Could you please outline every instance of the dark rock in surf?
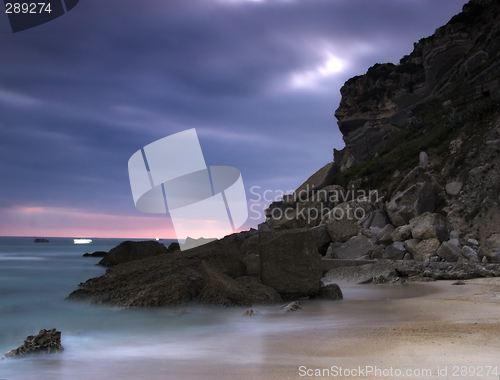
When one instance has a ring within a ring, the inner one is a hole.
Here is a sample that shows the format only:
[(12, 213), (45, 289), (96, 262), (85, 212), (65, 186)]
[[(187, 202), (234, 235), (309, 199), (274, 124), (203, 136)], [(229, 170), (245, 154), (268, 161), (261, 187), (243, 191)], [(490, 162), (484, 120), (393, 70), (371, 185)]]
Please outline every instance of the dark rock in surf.
[(61, 344), (61, 332), (54, 328), (49, 330), (42, 329), (37, 336), (31, 335), (27, 337), (22, 345), (15, 349), (10, 351), (4, 355), (5, 358), (22, 356), (35, 353), (56, 353), (65, 350)]

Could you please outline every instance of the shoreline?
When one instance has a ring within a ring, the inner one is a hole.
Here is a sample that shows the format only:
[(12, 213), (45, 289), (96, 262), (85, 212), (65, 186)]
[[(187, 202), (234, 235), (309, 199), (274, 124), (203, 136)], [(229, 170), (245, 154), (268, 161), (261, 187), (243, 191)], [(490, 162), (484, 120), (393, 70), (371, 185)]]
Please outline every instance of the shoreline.
[[(427, 288), (433, 288), (428, 294), (411, 298), (388, 300), (374, 317), (366, 316), (364, 326), (346, 326), (331, 328), (331, 322), (326, 317), (322, 326), (315, 323), (301, 331), (292, 331), (282, 335), (272, 334), (264, 338), (264, 361), (259, 366), (235, 364), (222, 368), (218, 366), (204, 366), (204, 371), (198, 377), (191, 366), (190, 378), (195, 379), (262, 379), (336, 378), (397, 379), (403, 376), (367, 376), (335, 376), (330, 370), (330, 376), (307, 376), (307, 370), (330, 369), (334, 366), (350, 369), (369, 366), (383, 370), (396, 369), (415, 371), (430, 369), (433, 376), (404, 376), (406, 380), (423, 378), (440, 379), (475, 378), (468, 372), (466, 376), (461, 376), (462, 366), (467, 366), (467, 371), (480, 371), (480, 366), (484, 366), (482, 379), (497, 379), (499, 375), (486, 376), (486, 366), (497, 366), (500, 372), (500, 297), (495, 292), (500, 289), (500, 278), (466, 280), (466, 285), (452, 286), (453, 280), (416, 285)], [(398, 285), (379, 285), (385, 287), (402, 286)], [(367, 304), (367, 310), (374, 307)]]
[[(99, 323), (70, 329), (61, 328), (65, 350), (62, 354), (5, 361), (5, 378), (24, 380), (38, 380), (41, 371), (50, 378), (96, 379), (101, 380), (120, 378), (125, 380), (140, 379), (154, 380), (177, 379), (197, 380), (256, 379), (420, 379), (424, 378), (443, 379), (497, 379), (499, 376), (452, 376), (452, 366), (499, 366), (500, 316), (500, 278), (465, 280), (466, 286), (452, 286), (453, 281), (399, 283), (383, 285), (358, 285), (354, 283), (338, 283), (346, 296), (340, 301), (300, 300), (305, 309), (291, 313), (281, 313), (277, 305), (254, 305), (252, 309), (260, 311), (260, 315), (244, 317), (245, 307), (222, 309), (191, 304), (186, 315), (169, 308), (128, 310), (118, 311), (110, 308), (86, 307), (92, 320), (101, 319), (109, 324), (110, 330)], [(380, 369), (431, 369), (434, 376), (300, 376), (301, 365), (305, 369), (329, 369), (334, 366), (350, 369), (369, 366)], [(436, 376), (436, 370), (446, 368), (449, 376)], [(19, 363), (23, 363), (23, 371), (18, 370)]]

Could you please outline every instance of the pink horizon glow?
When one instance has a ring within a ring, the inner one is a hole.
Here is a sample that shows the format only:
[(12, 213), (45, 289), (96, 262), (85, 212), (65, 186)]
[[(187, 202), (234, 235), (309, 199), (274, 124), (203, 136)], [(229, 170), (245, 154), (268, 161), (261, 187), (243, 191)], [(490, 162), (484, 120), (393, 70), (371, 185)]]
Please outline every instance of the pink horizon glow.
[[(88, 212), (76, 209), (47, 207), (25, 207), (19, 206), (1, 210), (0, 215), (0, 236), (33, 237), (56, 237), (89, 238), (159, 239), (177, 239), (172, 223), (167, 214), (118, 215)], [(207, 238), (211, 236), (200, 235)]]

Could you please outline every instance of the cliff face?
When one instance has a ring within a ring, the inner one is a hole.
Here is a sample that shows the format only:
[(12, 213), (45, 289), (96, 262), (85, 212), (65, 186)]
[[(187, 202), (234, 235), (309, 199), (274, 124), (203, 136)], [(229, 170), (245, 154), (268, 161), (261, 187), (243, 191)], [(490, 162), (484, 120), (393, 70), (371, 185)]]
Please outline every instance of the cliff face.
[(342, 151), (335, 151), (335, 161), (340, 167), (342, 171), (367, 158), (372, 157), (382, 148), (388, 144), (393, 136), (413, 128), (418, 128), (433, 120), (425, 120), (427, 115), (422, 115), (422, 109), (430, 102), (442, 104), (441, 117), (453, 112), (453, 109), (488, 96), (499, 87), (500, 68), (499, 64), (500, 42), (500, 3), (495, 0), (474, 0), (464, 5), (462, 13), (455, 16), (443, 27), (438, 28), (434, 34), (415, 43), (413, 52), (401, 59), (398, 66), (390, 63), (373, 65), (364, 75), (350, 78), (341, 89), (342, 98), (339, 107), (335, 112), (346, 146)]
[[(406, 250), (414, 260), (448, 261), (467, 260), (500, 263), (500, 0), (473, 0), (463, 6), (463, 11), (429, 37), (419, 40), (411, 54), (402, 58), (399, 64), (376, 64), (363, 75), (349, 79), (341, 89), (342, 99), (335, 114), (346, 145), (345, 149), (334, 152), (334, 160), (312, 176), (293, 194), (271, 204), (266, 212), (266, 222), (259, 226), (260, 230), (311, 228), (321, 231), (327, 228), (332, 243), (318, 244), (323, 255), (329, 248), (332, 257), (345, 258), (362, 246), (368, 247), (365, 253), (358, 257), (381, 258), (406, 257)], [(454, 229), (443, 239), (433, 240), (421, 235), (417, 227), (419, 223)], [(417, 242), (423, 244), (415, 251), (411, 245)], [(353, 240), (352, 244), (345, 241), (346, 236)], [(459, 255), (456, 247), (465, 250)]]

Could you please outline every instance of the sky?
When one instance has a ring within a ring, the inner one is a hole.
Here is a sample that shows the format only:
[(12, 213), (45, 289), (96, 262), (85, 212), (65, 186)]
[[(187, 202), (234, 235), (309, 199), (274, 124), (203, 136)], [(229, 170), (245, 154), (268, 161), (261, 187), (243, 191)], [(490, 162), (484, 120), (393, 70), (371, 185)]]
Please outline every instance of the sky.
[(22, 32), (12, 33), (6, 14), (0, 20), (0, 236), (160, 238), (175, 238), (169, 214), (144, 214), (135, 208), (128, 175), (128, 160), (136, 151), (157, 140), (195, 127), (207, 165), (231, 166), (240, 169), (248, 200), (249, 218), (241, 229), (255, 227), (264, 220), (262, 209), (281, 194), (295, 190), (311, 175), (333, 159), (333, 150), (344, 146), (334, 113), (340, 101), (340, 88), (348, 78), (365, 73), (376, 62), (397, 62), (412, 51), (414, 42), (431, 34), (461, 10), (465, 0), (81, 0), (74, 9), (53, 21)]

